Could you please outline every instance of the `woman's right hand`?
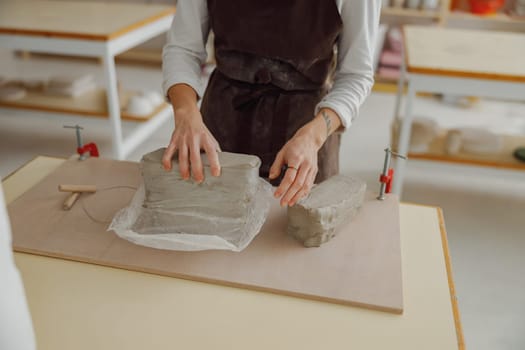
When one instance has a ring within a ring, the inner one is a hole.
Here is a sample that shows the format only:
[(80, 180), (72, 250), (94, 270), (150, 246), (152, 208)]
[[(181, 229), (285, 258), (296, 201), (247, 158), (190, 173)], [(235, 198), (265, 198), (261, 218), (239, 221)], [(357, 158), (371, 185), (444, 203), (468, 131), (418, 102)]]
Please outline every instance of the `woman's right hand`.
[(220, 176), (220, 165), (217, 153), (221, 150), (219, 144), (205, 125), (196, 103), (196, 95), (193, 89), (186, 85), (175, 85), (169, 89), (169, 95), (173, 106), (175, 118), (175, 129), (173, 133), (169, 144), (163, 156), (162, 161), (163, 166), (168, 172), (172, 167), (172, 159), (176, 152), (178, 152), (179, 171), (183, 179), (189, 179), (191, 174), (194, 180), (200, 184), (204, 179), (203, 167), (200, 154), (203, 149), (208, 157), (212, 176)]

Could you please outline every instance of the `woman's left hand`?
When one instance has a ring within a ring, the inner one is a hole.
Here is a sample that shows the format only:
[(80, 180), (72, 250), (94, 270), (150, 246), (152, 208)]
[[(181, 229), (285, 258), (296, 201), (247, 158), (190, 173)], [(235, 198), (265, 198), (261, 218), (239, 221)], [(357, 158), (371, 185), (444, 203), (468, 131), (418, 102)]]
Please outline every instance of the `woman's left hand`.
[(280, 175), (283, 165), (287, 166), (283, 179), (274, 194), (276, 198), (282, 197), (280, 201), (281, 206), (291, 205), (292, 206), (299, 200), (307, 195), (311, 189), (318, 171), (318, 152), (324, 140), (323, 140), (307, 125), (299, 130), (284, 146), (278, 153), (274, 162), (270, 170), (270, 179), (275, 179)]
[(274, 179), (280, 176), (282, 166), (287, 165), (283, 179), (273, 195), (277, 198), (281, 198), (280, 202), (281, 206), (293, 206), (302, 198), (308, 195), (314, 183), (318, 170), (318, 152), (326, 140), (329, 135), (341, 125), (340, 119), (335, 112), (329, 109), (322, 109), (318, 115), (310, 122), (297, 131), (295, 135), (288, 141), (278, 153), (275, 160), (270, 169), (269, 179)]

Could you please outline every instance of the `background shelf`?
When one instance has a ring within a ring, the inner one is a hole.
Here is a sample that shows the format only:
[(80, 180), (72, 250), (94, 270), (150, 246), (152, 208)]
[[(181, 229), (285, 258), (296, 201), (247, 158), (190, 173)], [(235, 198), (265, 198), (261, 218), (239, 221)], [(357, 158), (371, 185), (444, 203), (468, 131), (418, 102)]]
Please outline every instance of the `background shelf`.
[(387, 7), (383, 7), (381, 12), (382, 16), (394, 16), (407, 18), (422, 18), (439, 19), (441, 15), (439, 10), (423, 10), (407, 8)]
[[(106, 94), (105, 90), (101, 88), (97, 88), (78, 97), (56, 96), (49, 95), (39, 92), (28, 91), (24, 98), (14, 101), (0, 101), (0, 107), (36, 110), (48, 112), (68, 113), (94, 117), (108, 118), (108, 114)], [(121, 107), (121, 119), (131, 121), (147, 121), (153, 117), (167, 106), (167, 103), (163, 102), (151, 114), (145, 115), (133, 115), (128, 113)], [(137, 94), (137, 92), (129, 91), (124, 91), (120, 93), (120, 102), (121, 106), (126, 106), (130, 97)]]
[(446, 133), (443, 134), (435, 138), (433, 142), (429, 146), (429, 151), (422, 153), (415, 153), (409, 152), (409, 159), (414, 159), (438, 161), (466, 164), (469, 165), (486, 166), (500, 168), (519, 170), (525, 170), (525, 163), (514, 158), (513, 154), (516, 148), (521, 147), (525, 147), (525, 136), (513, 136), (503, 135), (503, 148), (500, 153), (489, 155), (480, 155), (462, 152), (455, 155), (450, 155), (445, 152), (445, 147)]

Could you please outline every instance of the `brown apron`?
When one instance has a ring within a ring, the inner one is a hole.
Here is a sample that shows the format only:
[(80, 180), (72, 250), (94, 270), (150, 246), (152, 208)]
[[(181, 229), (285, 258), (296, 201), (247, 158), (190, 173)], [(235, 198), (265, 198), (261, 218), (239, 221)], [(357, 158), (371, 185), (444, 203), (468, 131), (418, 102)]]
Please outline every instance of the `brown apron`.
[[(218, 65), (211, 77), (201, 105), (201, 111), (205, 123), (224, 151), (258, 155), (262, 160), (260, 175), (266, 178), (277, 153), (299, 128), (314, 118), (315, 107), (326, 93), (325, 85), (334, 55), (334, 46), (342, 27), (342, 22), (334, 0), (207, 0), (211, 28), (215, 35), (215, 55)], [(318, 153), (319, 172), (315, 182), (319, 182), (339, 172), (340, 134), (332, 134)]]

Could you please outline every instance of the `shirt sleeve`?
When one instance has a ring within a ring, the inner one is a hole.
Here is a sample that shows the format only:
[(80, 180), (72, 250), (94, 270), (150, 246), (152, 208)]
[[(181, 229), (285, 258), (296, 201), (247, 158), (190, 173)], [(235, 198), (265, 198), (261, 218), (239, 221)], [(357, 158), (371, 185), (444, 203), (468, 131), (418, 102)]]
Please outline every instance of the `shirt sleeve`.
[(202, 97), (204, 92), (204, 84), (201, 78), (201, 67), (207, 57), (206, 49), (205, 47), (209, 32), (209, 19), (206, 0), (178, 0), (177, 4), (177, 8), (171, 28), (168, 32), (167, 38), (167, 42), (163, 49), (162, 67), (163, 75), (163, 90), (165, 97), (171, 86), (182, 83), (187, 84), (195, 90), (199, 97)]
[(316, 107), (316, 115), (321, 108), (329, 108), (335, 111), (340, 118), (344, 129), (348, 128), (358, 113), (360, 107), (370, 92), (374, 82), (374, 74), (373, 61), (375, 42), (378, 30), (381, 5), (381, 0), (341, 0), (338, 4), (343, 24), (343, 29), (338, 42), (338, 52), (337, 65), (332, 88)]

